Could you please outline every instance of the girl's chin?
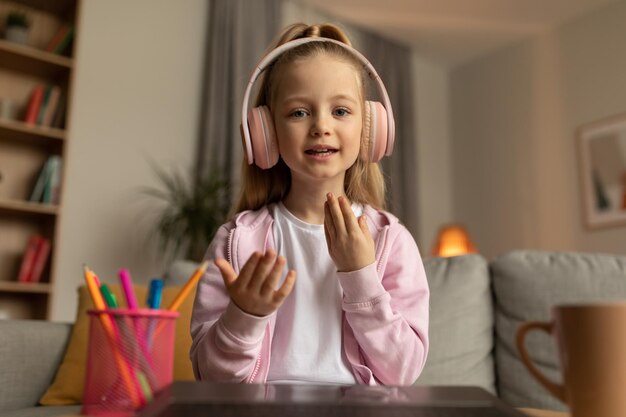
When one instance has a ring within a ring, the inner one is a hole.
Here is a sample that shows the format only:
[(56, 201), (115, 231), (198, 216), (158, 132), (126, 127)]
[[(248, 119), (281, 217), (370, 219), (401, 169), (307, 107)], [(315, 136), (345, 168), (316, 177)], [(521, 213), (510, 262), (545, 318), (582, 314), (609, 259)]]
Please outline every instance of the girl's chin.
[(337, 172), (337, 170), (314, 170), (308, 169), (304, 171), (297, 171), (291, 170), (292, 179), (292, 183), (299, 184), (320, 183), (318, 182), (331, 183), (337, 182), (342, 188), (345, 175), (345, 170)]

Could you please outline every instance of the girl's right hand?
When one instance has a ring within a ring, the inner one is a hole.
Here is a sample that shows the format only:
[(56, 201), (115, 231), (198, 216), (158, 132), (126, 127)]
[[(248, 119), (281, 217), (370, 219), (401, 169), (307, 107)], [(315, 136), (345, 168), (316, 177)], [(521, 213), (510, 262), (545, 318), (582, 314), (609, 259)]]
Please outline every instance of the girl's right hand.
[(248, 260), (237, 277), (231, 265), (225, 259), (216, 259), (215, 264), (219, 268), (228, 292), (233, 302), (246, 313), (258, 316), (265, 316), (271, 314), (277, 310), (291, 291), (295, 282), (296, 274), (294, 270), (289, 271), (282, 286), (276, 289), (286, 262), (282, 256), (277, 256), (273, 250), (268, 250), (264, 255), (256, 251)]

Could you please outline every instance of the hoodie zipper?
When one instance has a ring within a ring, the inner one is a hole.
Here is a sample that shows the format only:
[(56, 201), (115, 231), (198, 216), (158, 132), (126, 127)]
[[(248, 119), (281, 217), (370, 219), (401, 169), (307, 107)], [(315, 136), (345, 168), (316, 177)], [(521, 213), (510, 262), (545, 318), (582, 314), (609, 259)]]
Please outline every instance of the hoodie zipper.
[(254, 369), (248, 381), (248, 383), (252, 383), (254, 380), (260, 368), (261, 360), (261, 353), (259, 353), (259, 355), (256, 361)]
[(381, 255), (379, 259), (378, 259), (376, 271), (379, 272), (381, 271), (382, 265), (383, 260), (386, 259), (389, 248), (385, 247), (387, 246), (387, 237), (389, 229), (389, 226), (385, 226), (381, 234), (380, 238), (381, 246), (382, 244)]
[[(234, 234), (236, 229), (234, 227), (229, 233), (227, 244), (227, 259), (230, 264), (234, 266), (233, 259), (233, 246)], [(252, 383), (254, 380), (260, 368), (261, 360), (261, 352), (256, 361), (254, 369), (248, 380), (248, 383)]]
[(230, 264), (233, 265), (233, 249), (232, 251), (233, 238), (235, 229), (233, 228), (229, 233), (227, 244), (227, 259)]
[[(248, 379), (247, 383), (253, 383), (260, 369), (262, 360), (262, 353), (265, 347), (263, 345), (256, 360), (254, 368), (249, 378)], [(237, 229), (232, 229), (229, 235), (228, 242), (228, 254), (229, 262), (234, 266), (232, 257), (234, 252), (233, 248), (234, 232)], [(264, 249), (267, 249), (269, 237), (272, 232), (272, 226), (273, 222), (271, 222), (266, 235), (264, 245)]]

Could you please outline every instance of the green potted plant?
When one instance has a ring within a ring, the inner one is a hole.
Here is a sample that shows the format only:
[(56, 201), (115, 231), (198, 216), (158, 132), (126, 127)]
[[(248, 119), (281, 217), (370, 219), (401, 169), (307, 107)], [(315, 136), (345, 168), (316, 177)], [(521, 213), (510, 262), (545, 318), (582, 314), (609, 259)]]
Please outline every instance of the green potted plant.
[(5, 39), (14, 42), (22, 44), (28, 44), (28, 33), (30, 25), (30, 21), (25, 12), (16, 11), (12, 11), (7, 14), (5, 26)]
[(186, 260), (201, 261), (208, 246), (216, 231), (226, 219), (230, 204), (227, 193), (228, 185), (217, 173), (195, 180), (189, 179), (193, 176), (186, 177), (177, 170), (167, 171), (159, 167), (155, 164), (151, 164), (159, 182), (159, 187), (144, 187), (142, 192), (162, 202), (156, 210), (155, 226), (153, 231), (158, 241), (158, 246), (162, 256), (170, 262), (176, 259), (182, 254)]

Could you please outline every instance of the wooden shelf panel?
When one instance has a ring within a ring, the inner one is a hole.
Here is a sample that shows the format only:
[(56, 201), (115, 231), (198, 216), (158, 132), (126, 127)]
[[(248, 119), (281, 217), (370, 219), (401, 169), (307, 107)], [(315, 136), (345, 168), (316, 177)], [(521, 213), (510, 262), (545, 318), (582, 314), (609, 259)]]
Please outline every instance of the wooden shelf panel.
[[(49, 288), (45, 293), (34, 289), (43, 286), (51, 287), (47, 284), (29, 284), (29, 285), (12, 282), (6, 282), (6, 284), (11, 284), (9, 289), (0, 291), (0, 319), (18, 319), (43, 320), (47, 319), (50, 292)], [(0, 285), (5, 286), (3, 281)], [(15, 287), (19, 290), (11, 289)]]
[(27, 141), (40, 143), (42, 144), (47, 141), (52, 142), (64, 141), (67, 137), (67, 132), (62, 129), (53, 128), (27, 124), (23, 122), (19, 121), (0, 119), (0, 138), (5, 139), (12, 139), (18, 141)]
[(51, 292), (51, 285), (47, 283), (23, 283), (11, 281), (0, 281), (0, 293), (35, 293), (46, 294)]
[(67, 57), (51, 53), (27, 46), (0, 39), (0, 61), (3, 67), (14, 71), (42, 78), (57, 78), (68, 75), (73, 66), (73, 60)]
[(14, 200), (0, 199), (0, 213), (9, 214), (17, 214), (38, 215), (57, 216), (59, 209), (57, 205), (48, 205), (24, 201)]
[(35, 8), (44, 11), (54, 14), (58, 16), (63, 16), (72, 11), (76, 6), (76, 1), (74, 0), (12, 0), (12, 2)]

